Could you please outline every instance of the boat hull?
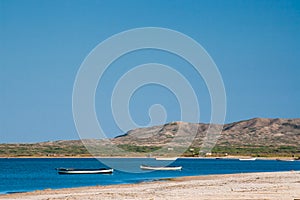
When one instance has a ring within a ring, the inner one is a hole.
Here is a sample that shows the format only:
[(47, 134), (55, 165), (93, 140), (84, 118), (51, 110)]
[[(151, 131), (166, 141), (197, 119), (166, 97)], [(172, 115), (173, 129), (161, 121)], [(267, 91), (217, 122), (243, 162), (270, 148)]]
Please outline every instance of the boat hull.
[(255, 158), (243, 158), (245, 159), (242, 158), (238, 160), (243, 161), (255, 161), (257, 159)]
[(113, 173), (113, 169), (94, 169), (90, 170), (86, 169), (58, 169), (58, 174), (109, 174)]
[(155, 160), (162, 161), (173, 161), (174, 159), (174, 161), (178, 159), (177, 157), (158, 157), (154, 159), (157, 159)]
[(276, 159), (277, 161), (286, 162), (292, 162), (296, 160), (292, 159)]
[(143, 170), (153, 170), (151, 171), (156, 170), (167, 171), (174, 170), (174, 171), (178, 170), (182, 170), (182, 166), (174, 167), (158, 167), (148, 166), (142, 165), (139, 167)]

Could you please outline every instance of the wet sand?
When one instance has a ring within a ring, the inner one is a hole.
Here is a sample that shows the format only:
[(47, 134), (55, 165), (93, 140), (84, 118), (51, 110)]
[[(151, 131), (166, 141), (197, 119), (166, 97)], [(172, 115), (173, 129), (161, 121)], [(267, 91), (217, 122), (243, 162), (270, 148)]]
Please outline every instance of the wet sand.
[(265, 199), (300, 200), (300, 171), (291, 171), (289, 172), (252, 173), (223, 175), (213, 175), (176, 178), (153, 182), (134, 184), (104, 186), (86, 187), (66, 189), (37, 191), (25, 193), (20, 193), (4, 195), (0, 195), (0, 199), (15, 199), (38, 200), (94, 200), (100, 199), (111, 200), (115, 199), (120, 200), (130, 200), (134, 199), (143, 200), (180, 200), (215, 199), (237, 200), (238, 199)]

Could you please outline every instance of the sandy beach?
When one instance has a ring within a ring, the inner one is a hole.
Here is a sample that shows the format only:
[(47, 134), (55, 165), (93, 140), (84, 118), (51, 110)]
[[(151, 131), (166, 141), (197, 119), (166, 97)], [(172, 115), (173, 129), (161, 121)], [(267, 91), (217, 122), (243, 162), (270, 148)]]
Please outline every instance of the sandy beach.
[(290, 171), (287, 172), (253, 173), (237, 174), (184, 177), (152, 182), (136, 184), (130, 184), (106, 186), (102, 186), (75, 188), (67, 189), (35, 191), (34, 192), (0, 195), (0, 199), (13, 199), (42, 200), (78, 200), (87, 199), (91, 200), (102, 199), (110, 200), (115, 199), (124, 199), (128, 200), (132, 199), (147, 200), (177, 200), (213, 199), (272, 199), (293, 200), (300, 199), (300, 171)]

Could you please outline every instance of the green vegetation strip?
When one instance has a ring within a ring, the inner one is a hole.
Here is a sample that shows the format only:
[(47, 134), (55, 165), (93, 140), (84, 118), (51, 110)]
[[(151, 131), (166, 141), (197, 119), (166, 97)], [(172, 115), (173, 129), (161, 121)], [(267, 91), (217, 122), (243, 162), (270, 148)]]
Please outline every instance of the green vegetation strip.
[[(83, 144), (62, 145), (56, 144), (51, 145), (47, 144), (0, 144), (0, 157), (20, 157), (25, 156), (29, 157), (42, 156), (54, 157), (71, 156), (91, 156)], [(242, 146), (232, 146), (228, 145), (224, 146), (218, 145), (220, 146), (215, 146), (212, 150), (212, 156), (223, 156), (227, 155), (240, 156), (271, 157), (277, 157), (281, 156), (288, 157), (300, 157), (300, 146), (252, 146), (248, 145)], [(170, 151), (165, 150), (165, 151), (158, 146), (139, 146), (127, 144), (121, 144), (116, 146), (126, 152), (118, 155), (123, 156), (123, 155), (130, 156), (138, 156), (136, 155), (144, 156), (148, 155), (158, 150), (162, 150), (159, 156), (168, 155), (174, 153), (174, 157), (178, 153), (182, 152), (186, 149), (179, 148), (177, 149), (175, 148)], [(96, 148), (94, 152), (96, 152), (97, 156), (116, 156), (120, 152), (113, 152), (116, 150), (113, 148), (103, 146), (98, 148)], [(191, 147), (184, 152), (183, 156), (190, 157), (202, 155), (199, 147)], [(154, 154), (151, 155), (155, 156)]]

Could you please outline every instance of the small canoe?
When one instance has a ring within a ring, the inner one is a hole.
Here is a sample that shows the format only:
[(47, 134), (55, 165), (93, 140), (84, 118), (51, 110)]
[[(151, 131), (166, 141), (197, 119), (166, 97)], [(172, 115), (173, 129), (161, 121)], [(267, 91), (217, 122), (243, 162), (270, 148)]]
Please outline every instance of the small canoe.
[(182, 166), (152, 166), (142, 165), (139, 167), (143, 170), (182, 170)]
[(241, 158), (238, 160), (243, 161), (254, 161), (258, 158)]
[(57, 170), (59, 175), (60, 174), (109, 174), (113, 173), (113, 169), (99, 168), (101, 169), (82, 169), (66, 168), (58, 168)]

